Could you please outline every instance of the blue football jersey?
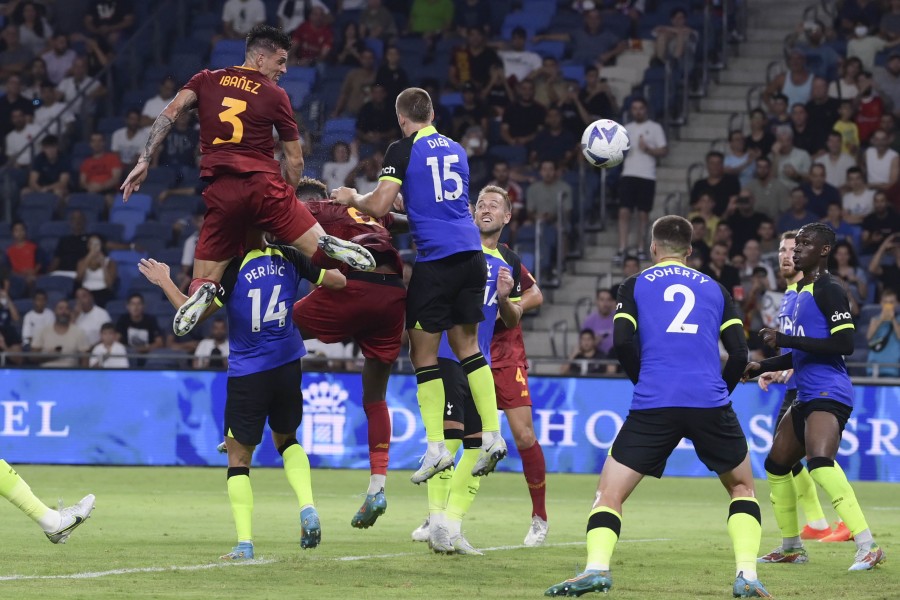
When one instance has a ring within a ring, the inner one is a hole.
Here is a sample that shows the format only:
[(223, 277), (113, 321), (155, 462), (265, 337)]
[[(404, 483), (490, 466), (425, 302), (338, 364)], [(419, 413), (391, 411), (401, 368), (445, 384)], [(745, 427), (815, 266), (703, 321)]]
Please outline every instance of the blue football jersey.
[(722, 332), (729, 327), (743, 325), (738, 318), (730, 295), (723, 286), (708, 276), (675, 261), (666, 261), (658, 264), (626, 280), (619, 288), (615, 319), (626, 319), (634, 325), (639, 346), (640, 368), (631, 406), (633, 410), (673, 407), (712, 408), (727, 404), (729, 392), (723, 378), (719, 349), (719, 340)]
[[(499, 310), (499, 302), (497, 290), (497, 278), (500, 267), (509, 268), (514, 281), (510, 299), (516, 301), (521, 298), (519, 276), (520, 268), (517, 263), (515, 270), (510, 263), (518, 261), (518, 257), (510, 250), (506, 248), (504, 253), (509, 253), (505, 258), (499, 249), (490, 249), (482, 247), (487, 265), (487, 281), (484, 293), (484, 302), (483, 307), (484, 321), (478, 324), (478, 342), (479, 348), (490, 366), (491, 362), (490, 347)], [(467, 357), (456, 357), (451, 348), (445, 331), (442, 335), (438, 353), (438, 357), (454, 360)]]
[(252, 250), (243, 257), (232, 260), (225, 272), (215, 302), (227, 309), (229, 325), (229, 352), (228, 377), (238, 377), (269, 370), (294, 361), (304, 356), (306, 352), (301, 336), (292, 321), (292, 310), (300, 280), (305, 278), (317, 284), (324, 278), (325, 271), (312, 265), (308, 259), (292, 247), (280, 246), (269, 246), (264, 250)]
[(437, 260), (460, 252), (481, 250), (480, 235), (469, 211), (469, 170), (466, 152), (458, 143), (438, 133), (434, 126), (428, 126), (410, 136), (392, 143), (386, 153), (378, 180), (388, 180), (401, 184), (401, 190), (409, 219), (409, 225), (418, 253), (417, 261)]
[[(797, 284), (795, 283), (787, 286), (786, 290), (783, 297), (778, 316), (779, 324), (779, 331), (785, 335), (795, 335), (793, 321), (793, 314), (798, 294), (797, 291)], [(785, 386), (790, 390), (797, 387), (795, 378), (792, 376)], [(782, 354), (789, 351), (788, 349), (781, 349)]]
[[(793, 315), (794, 335), (813, 338), (826, 338), (844, 329), (854, 329), (848, 298), (842, 286), (829, 274), (824, 274), (816, 281), (801, 288), (798, 294)], [(832, 400), (853, 406), (853, 389), (843, 356), (831, 354), (818, 354), (792, 349), (792, 360), (799, 401), (822, 400)]]

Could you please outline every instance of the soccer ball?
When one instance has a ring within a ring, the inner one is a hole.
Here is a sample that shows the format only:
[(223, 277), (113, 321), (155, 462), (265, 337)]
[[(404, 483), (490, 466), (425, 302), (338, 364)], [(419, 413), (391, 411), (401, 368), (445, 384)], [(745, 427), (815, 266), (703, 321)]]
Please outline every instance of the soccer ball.
[(582, 152), (589, 163), (598, 168), (610, 168), (623, 163), (626, 151), (630, 149), (630, 141), (627, 130), (620, 123), (607, 119), (601, 119), (592, 123), (584, 130), (581, 141)]

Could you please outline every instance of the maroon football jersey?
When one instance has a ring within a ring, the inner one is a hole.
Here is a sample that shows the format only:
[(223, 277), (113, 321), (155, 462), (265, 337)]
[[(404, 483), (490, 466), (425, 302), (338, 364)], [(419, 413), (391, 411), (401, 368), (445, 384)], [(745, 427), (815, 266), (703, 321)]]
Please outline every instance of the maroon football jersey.
[[(494, 332), (491, 342), (491, 367), (496, 368), (514, 366), (527, 366), (527, 359), (521, 327), (521, 323), (511, 329), (507, 328), (500, 318), (495, 324)], [(533, 276), (522, 263), (521, 267), (520, 284), (522, 293), (531, 288), (536, 282)]]
[(210, 177), (223, 173), (241, 173), (256, 172), (281, 173), (281, 167), (274, 157), (273, 127), (282, 141), (299, 140), (299, 132), (288, 97), (285, 91), (255, 69), (235, 66), (213, 71), (204, 70), (194, 75), (184, 88), (193, 91), (198, 99), (197, 103), (200, 125), (201, 177)]
[[(398, 273), (402, 273), (402, 260), (391, 242), (390, 228), (394, 221), (393, 216), (389, 213), (383, 217), (377, 219), (361, 212), (354, 208), (329, 201), (312, 201), (305, 203), (312, 214), (328, 234), (341, 239), (353, 241), (367, 248), (372, 252), (378, 266), (393, 266)], [(330, 263), (326, 266), (333, 268), (343, 268), (347, 266), (343, 263)], [(319, 253), (315, 256), (318, 260)]]

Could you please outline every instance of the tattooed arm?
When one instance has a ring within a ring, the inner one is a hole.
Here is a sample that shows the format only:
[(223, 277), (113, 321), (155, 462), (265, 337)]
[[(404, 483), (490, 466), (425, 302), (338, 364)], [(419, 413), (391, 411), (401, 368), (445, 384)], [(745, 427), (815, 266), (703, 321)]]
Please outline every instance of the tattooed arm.
[(194, 107), (197, 103), (197, 97), (193, 91), (182, 88), (159, 115), (151, 127), (147, 143), (136, 164), (120, 188), (123, 194), (123, 200), (127, 201), (131, 194), (139, 190), (142, 183), (146, 178), (150, 162), (155, 153), (167, 136), (177, 118), (183, 113)]

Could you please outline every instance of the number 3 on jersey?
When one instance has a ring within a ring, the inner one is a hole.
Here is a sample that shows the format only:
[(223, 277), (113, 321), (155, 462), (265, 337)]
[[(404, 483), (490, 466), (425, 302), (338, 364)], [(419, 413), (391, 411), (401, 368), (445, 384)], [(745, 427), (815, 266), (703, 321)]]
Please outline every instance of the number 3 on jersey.
[[(449, 154), (443, 157), (443, 174), (441, 174), (439, 157), (432, 156), (427, 158), (426, 163), (431, 169), (433, 181), (436, 202), (449, 201), (457, 200), (462, 195), (463, 189), (463, 181), (459, 174), (451, 170), (452, 165), (459, 162), (459, 156), (453, 154)], [(449, 181), (455, 182), (455, 189), (452, 191), (447, 190), (445, 184)]]
[(233, 136), (229, 139), (223, 139), (216, 137), (213, 141), (214, 145), (229, 143), (240, 143), (242, 139), (244, 131), (243, 123), (237, 116), (247, 110), (247, 105), (246, 101), (229, 97), (225, 97), (221, 103), (227, 109), (218, 114), (221, 122), (231, 124), (233, 128)]
[(254, 288), (248, 291), (247, 295), (251, 298), (252, 303), (251, 310), (251, 328), (253, 332), (260, 332), (262, 323), (273, 321), (278, 321), (278, 327), (284, 327), (286, 323), (286, 318), (288, 311), (285, 301), (278, 302), (278, 300), (282, 286), (279, 284), (274, 286), (265, 314), (261, 319), (261, 288)]
[(675, 284), (667, 287), (664, 292), (664, 300), (667, 302), (674, 302), (676, 294), (680, 295), (684, 297), (684, 303), (672, 321), (667, 328), (665, 332), (672, 333), (697, 334), (698, 330), (698, 324), (690, 324), (685, 322), (695, 305), (696, 298), (694, 292), (687, 286), (680, 284)]

